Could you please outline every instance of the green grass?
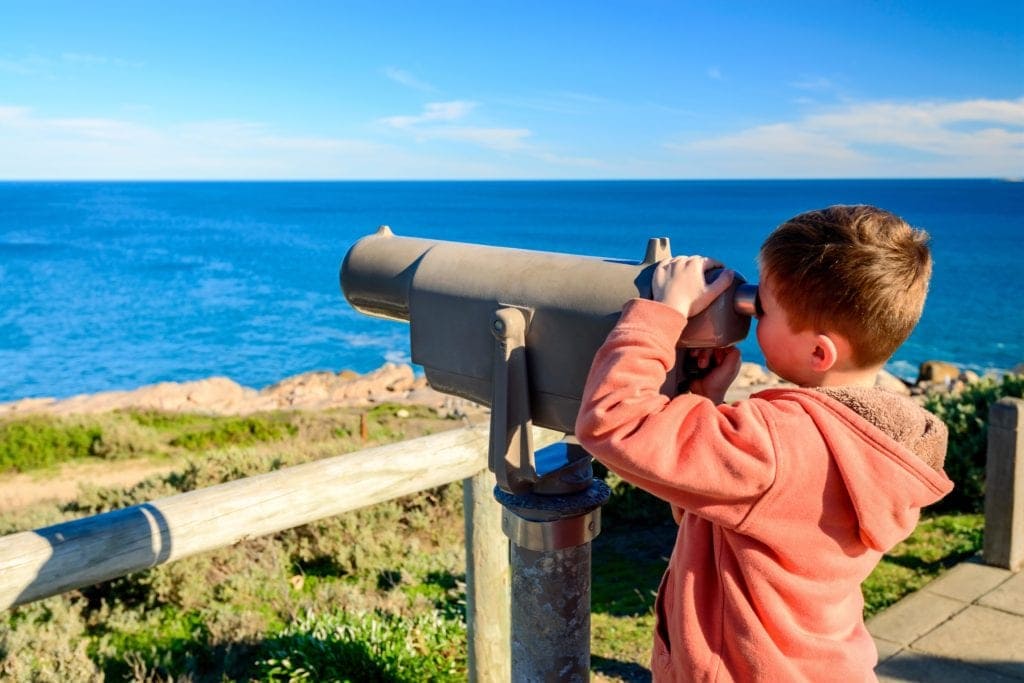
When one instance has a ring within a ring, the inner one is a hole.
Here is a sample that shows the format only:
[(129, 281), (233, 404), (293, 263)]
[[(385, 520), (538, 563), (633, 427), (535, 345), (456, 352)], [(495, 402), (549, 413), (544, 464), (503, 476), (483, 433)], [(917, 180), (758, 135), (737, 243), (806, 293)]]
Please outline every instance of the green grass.
[(309, 614), (264, 643), (254, 668), (255, 678), (268, 681), (350, 681), (362, 683), (418, 683), (422, 681), (452, 682), (466, 680), (466, 628), (461, 621), (436, 611), (430, 611), (412, 616), (401, 616), (379, 610), (367, 613), (345, 613)]
[[(441, 681), (465, 679), (464, 566), (461, 486), (453, 484), (201, 555), (12, 610), (0, 624), (0, 680), (41, 680), (34, 672), (55, 671), (54, 680), (235, 680), (286, 681), (319, 680)], [(76, 422), (39, 420), (32, 425), (38, 434), (66, 434), (69, 427), (100, 430), (100, 442), (110, 458), (132, 453), (185, 454), (191, 462), (172, 474), (153, 478), (128, 489), (87, 488), (74, 504), (31, 510), (0, 520), (0, 534), (141, 502), (344, 452), (457, 426), (422, 409), (385, 405), (368, 410), (268, 414), (239, 418), (123, 412)], [(633, 680), (644, 677), (650, 651), (654, 596), (677, 531), (665, 505), (609, 475), (614, 497), (604, 509), (604, 530), (593, 545), (592, 668), (604, 680)], [(981, 548), (981, 515), (926, 515), (913, 535), (893, 550), (863, 585), (868, 617)], [(171, 443), (185, 436), (213, 434), (218, 437), (192, 436), (196, 451)]]
[(381, 404), (365, 410), (351, 409), (316, 412), (269, 412), (240, 417), (134, 410), (64, 418), (38, 416), (25, 418), (0, 419), (0, 473), (45, 470), (64, 464), (91, 459), (113, 460), (131, 458), (163, 459), (188, 457), (213, 450), (248, 447), (263, 444), (296, 445), (300, 448), (339, 439), (351, 446), (384, 443), (453, 426), (451, 421), (441, 420), (426, 407)]
[(293, 436), (298, 432), (298, 428), (284, 419), (247, 417), (220, 419), (201, 429), (191, 429), (171, 439), (168, 445), (180, 447), (193, 452), (232, 446), (246, 446), (254, 443), (279, 441), (287, 436)]
[(944, 570), (977, 553), (982, 547), (984, 524), (984, 516), (979, 514), (941, 514), (925, 517), (908, 539), (897, 545), (881, 562), (862, 585), (865, 602), (865, 616), (870, 617), (937, 577)]
[(99, 455), (102, 442), (102, 430), (94, 424), (78, 424), (71, 421), (42, 418), (31, 418), (0, 423), (0, 472), (21, 472), (49, 468), (66, 461), (80, 460)]

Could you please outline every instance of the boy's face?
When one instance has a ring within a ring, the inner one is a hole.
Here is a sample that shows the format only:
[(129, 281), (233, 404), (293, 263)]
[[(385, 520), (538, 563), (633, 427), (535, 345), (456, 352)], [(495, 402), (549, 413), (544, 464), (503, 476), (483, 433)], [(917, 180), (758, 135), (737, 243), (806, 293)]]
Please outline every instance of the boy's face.
[(756, 333), (759, 344), (770, 370), (784, 379), (800, 386), (810, 386), (816, 380), (810, 372), (807, 346), (815, 336), (811, 330), (800, 332), (793, 331), (786, 312), (775, 297), (770, 277), (763, 275), (758, 289), (762, 312), (757, 316)]

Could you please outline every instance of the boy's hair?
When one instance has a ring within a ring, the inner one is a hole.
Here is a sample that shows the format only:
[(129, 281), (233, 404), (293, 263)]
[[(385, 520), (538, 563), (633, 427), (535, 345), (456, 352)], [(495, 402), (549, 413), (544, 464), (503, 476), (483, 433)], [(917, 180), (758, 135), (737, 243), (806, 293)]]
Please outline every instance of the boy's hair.
[(839, 205), (798, 215), (782, 224), (768, 236), (761, 248), (758, 260), (763, 277), (770, 281), (776, 298), (784, 308), (794, 331), (813, 330), (840, 333), (851, 343), (854, 364), (866, 368), (884, 363), (907, 338), (920, 318), (927, 292), (932, 266), (927, 232), (914, 228), (892, 213), (868, 205), (846, 206)]

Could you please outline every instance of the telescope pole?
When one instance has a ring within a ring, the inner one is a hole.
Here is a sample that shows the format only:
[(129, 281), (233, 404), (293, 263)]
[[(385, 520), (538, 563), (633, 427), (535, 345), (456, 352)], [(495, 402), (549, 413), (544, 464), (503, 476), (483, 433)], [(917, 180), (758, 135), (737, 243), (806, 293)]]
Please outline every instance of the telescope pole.
[[(496, 487), (495, 496), (503, 504), (502, 527), (510, 539), (511, 595), (511, 680), (515, 683), (522, 681), (581, 682), (590, 680), (591, 541), (600, 532), (600, 506), (608, 499), (610, 492), (607, 484), (590, 476), (590, 486), (583, 491), (564, 495), (543, 495), (535, 493), (514, 496)], [(591, 470), (588, 459), (585, 463), (587, 473)]]
[(600, 508), (610, 496), (610, 487), (593, 476), (592, 459), (573, 438), (534, 452), (531, 434), (531, 410), (525, 334), (532, 314), (530, 310), (507, 305), (496, 310), (490, 326), (495, 339), (492, 389), (489, 467), (496, 477), (495, 497), (502, 506), (502, 529), (510, 540), (511, 600), (511, 679), (514, 683), (544, 681), (589, 681), (590, 661), (591, 540), (600, 532)]

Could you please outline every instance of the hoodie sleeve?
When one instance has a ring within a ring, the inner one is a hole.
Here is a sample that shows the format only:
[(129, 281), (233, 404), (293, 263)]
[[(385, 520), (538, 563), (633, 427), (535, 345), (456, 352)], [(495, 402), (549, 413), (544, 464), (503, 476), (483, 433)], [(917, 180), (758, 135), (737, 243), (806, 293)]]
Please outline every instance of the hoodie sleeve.
[(636, 298), (625, 305), (621, 318), (596, 354), (585, 387), (575, 433), (581, 444), (598, 460), (630, 482), (664, 500), (734, 529), (741, 523), (752, 506), (771, 485), (775, 477), (775, 450), (767, 421), (755, 401), (744, 401), (731, 406), (717, 406), (704, 396), (684, 394), (670, 398), (660, 391), (676, 359), (675, 344), (687, 321), (678, 311), (658, 302)]

